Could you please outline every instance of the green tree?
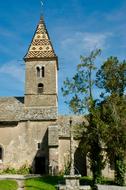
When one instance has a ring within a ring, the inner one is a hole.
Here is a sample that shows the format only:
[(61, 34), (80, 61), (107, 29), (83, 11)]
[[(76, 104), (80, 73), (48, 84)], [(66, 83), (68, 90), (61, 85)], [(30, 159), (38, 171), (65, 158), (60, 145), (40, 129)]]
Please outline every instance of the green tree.
[(89, 124), (85, 131), (84, 125), (81, 134), (81, 140), (80, 144), (82, 145), (83, 149), (86, 147), (88, 154), (90, 162), (90, 168), (93, 174), (93, 187), (101, 176), (101, 169), (103, 168), (103, 164), (102, 160), (103, 160), (101, 144), (100, 137), (99, 128), (100, 124), (99, 119), (99, 115), (98, 108), (96, 113), (96, 106), (97, 106), (96, 102), (93, 97), (93, 93), (92, 90), (94, 86), (95, 82), (94, 77), (94, 73), (96, 70), (95, 64), (94, 63), (97, 57), (101, 52), (101, 50), (97, 49), (99, 50), (92, 51), (89, 56), (86, 57), (82, 56), (80, 58), (81, 62), (77, 67), (77, 71), (75, 75), (74, 75), (72, 79), (68, 79), (68, 78), (64, 81), (64, 85), (62, 89), (63, 95), (65, 96), (69, 96), (70, 99), (69, 99), (68, 103), (71, 110), (76, 114), (83, 114), (88, 111), (88, 117), (87, 117)]
[(116, 184), (120, 185), (124, 185), (124, 180), (126, 169), (125, 161), (126, 153), (126, 127), (125, 129), (126, 123), (126, 101), (125, 97), (122, 96), (122, 97), (116, 95), (112, 95), (106, 99), (102, 105), (103, 110), (102, 118), (106, 124), (104, 130), (104, 138), (107, 149), (106, 148), (110, 164), (113, 165), (114, 163), (115, 176), (115, 180)]
[(90, 109), (92, 102), (93, 98), (92, 94), (92, 90), (95, 83), (95, 79), (94, 81), (92, 74), (93, 76), (94, 71), (96, 71), (96, 66), (95, 68), (94, 62), (96, 58), (101, 52), (101, 51), (100, 49), (93, 51), (92, 51), (89, 56), (85, 57), (84, 56), (80, 56), (80, 59), (81, 63), (77, 65), (77, 71), (73, 77), (72, 79), (66, 78), (66, 79), (63, 84), (62, 90), (63, 96), (65, 96), (69, 97), (68, 101), (65, 102), (68, 103), (69, 107), (73, 113), (78, 114), (84, 114), (86, 110), (90, 111)]
[(98, 71), (96, 75), (96, 85), (100, 88), (105, 89), (105, 92), (110, 94), (116, 94), (120, 96), (122, 96), (126, 87), (126, 62), (125, 60), (121, 62), (119, 61), (117, 57), (112, 57), (111, 55), (104, 63)]
[(103, 131), (104, 131), (104, 137), (104, 141), (106, 145), (107, 149), (107, 152), (110, 163), (114, 163), (115, 176), (115, 180), (116, 184), (120, 185), (124, 185), (125, 165), (125, 161), (126, 139), (126, 127), (125, 129), (126, 121), (126, 99), (124, 95), (124, 93), (126, 85), (126, 61), (121, 62), (115, 57), (111, 57), (107, 59), (107, 60), (101, 67), (97, 74), (96, 73), (97, 78), (96, 82), (98, 87), (104, 89), (106, 94), (106, 96), (101, 104), (102, 109), (102, 113), (101, 116), (104, 123), (105, 123)]

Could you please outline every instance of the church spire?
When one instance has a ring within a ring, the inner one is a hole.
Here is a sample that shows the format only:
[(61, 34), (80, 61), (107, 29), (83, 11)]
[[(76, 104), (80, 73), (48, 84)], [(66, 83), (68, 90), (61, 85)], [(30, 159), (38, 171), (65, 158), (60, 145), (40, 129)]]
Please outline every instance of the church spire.
[(43, 16), (41, 16), (40, 19), (39, 23), (36, 30), (31, 43), (29, 47), (28, 51), (25, 56), (24, 59), (24, 60), (39, 59), (52, 59), (57, 58), (52, 45), (48, 32), (46, 28), (46, 27)]

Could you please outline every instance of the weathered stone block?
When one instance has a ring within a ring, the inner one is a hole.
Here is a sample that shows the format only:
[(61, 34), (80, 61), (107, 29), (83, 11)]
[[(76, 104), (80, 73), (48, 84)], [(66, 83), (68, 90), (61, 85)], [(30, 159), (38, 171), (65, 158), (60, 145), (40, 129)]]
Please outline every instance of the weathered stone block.
[(58, 132), (58, 126), (49, 126), (48, 129), (48, 146), (58, 146), (58, 139), (59, 141)]
[(78, 176), (74, 175), (72, 176), (68, 175), (70, 176), (63, 176), (65, 177), (66, 185), (66, 190), (76, 190), (74, 189), (79, 190), (80, 189), (80, 185), (79, 181), (80, 177), (78, 174)]

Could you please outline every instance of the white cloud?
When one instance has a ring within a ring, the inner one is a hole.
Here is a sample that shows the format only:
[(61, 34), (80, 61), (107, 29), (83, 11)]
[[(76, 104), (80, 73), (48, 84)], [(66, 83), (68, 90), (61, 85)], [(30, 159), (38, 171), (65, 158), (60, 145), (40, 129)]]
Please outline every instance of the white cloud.
[(7, 74), (12, 77), (21, 82), (24, 82), (24, 70), (22, 64), (18, 63), (16, 63), (18, 62), (14, 60), (9, 62), (8, 62), (1, 66), (0, 69), (0, 73), (3, 74)]
[(106, 48), (106, 42), (108, 38), (113, 34), (109, 33), (90, 33), (80, 32), (76, 32), (72, 37), (68, 38), (67, 38), (63, 41), (61, 43), (62, 48), (64, 49), (65, 48), (69, 49), (69, 47), (71, 47), (69, 51), (73, 50), (74, 49), (79, 50), (77, 49), (81, 50), (90, 51), (96, 48), (100, 48), (102, 49)]

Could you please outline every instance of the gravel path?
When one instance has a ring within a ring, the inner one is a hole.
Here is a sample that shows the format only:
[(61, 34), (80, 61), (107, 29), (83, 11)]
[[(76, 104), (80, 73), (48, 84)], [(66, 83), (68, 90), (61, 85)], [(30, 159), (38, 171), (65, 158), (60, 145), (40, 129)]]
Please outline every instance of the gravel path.
[(126, 190), (126, 187), (117, 186), (107, 185), (98, 185), (98, 190)]
[(24, 190), (24, 180), (16, 180), (18, 184), (18, 190)]

